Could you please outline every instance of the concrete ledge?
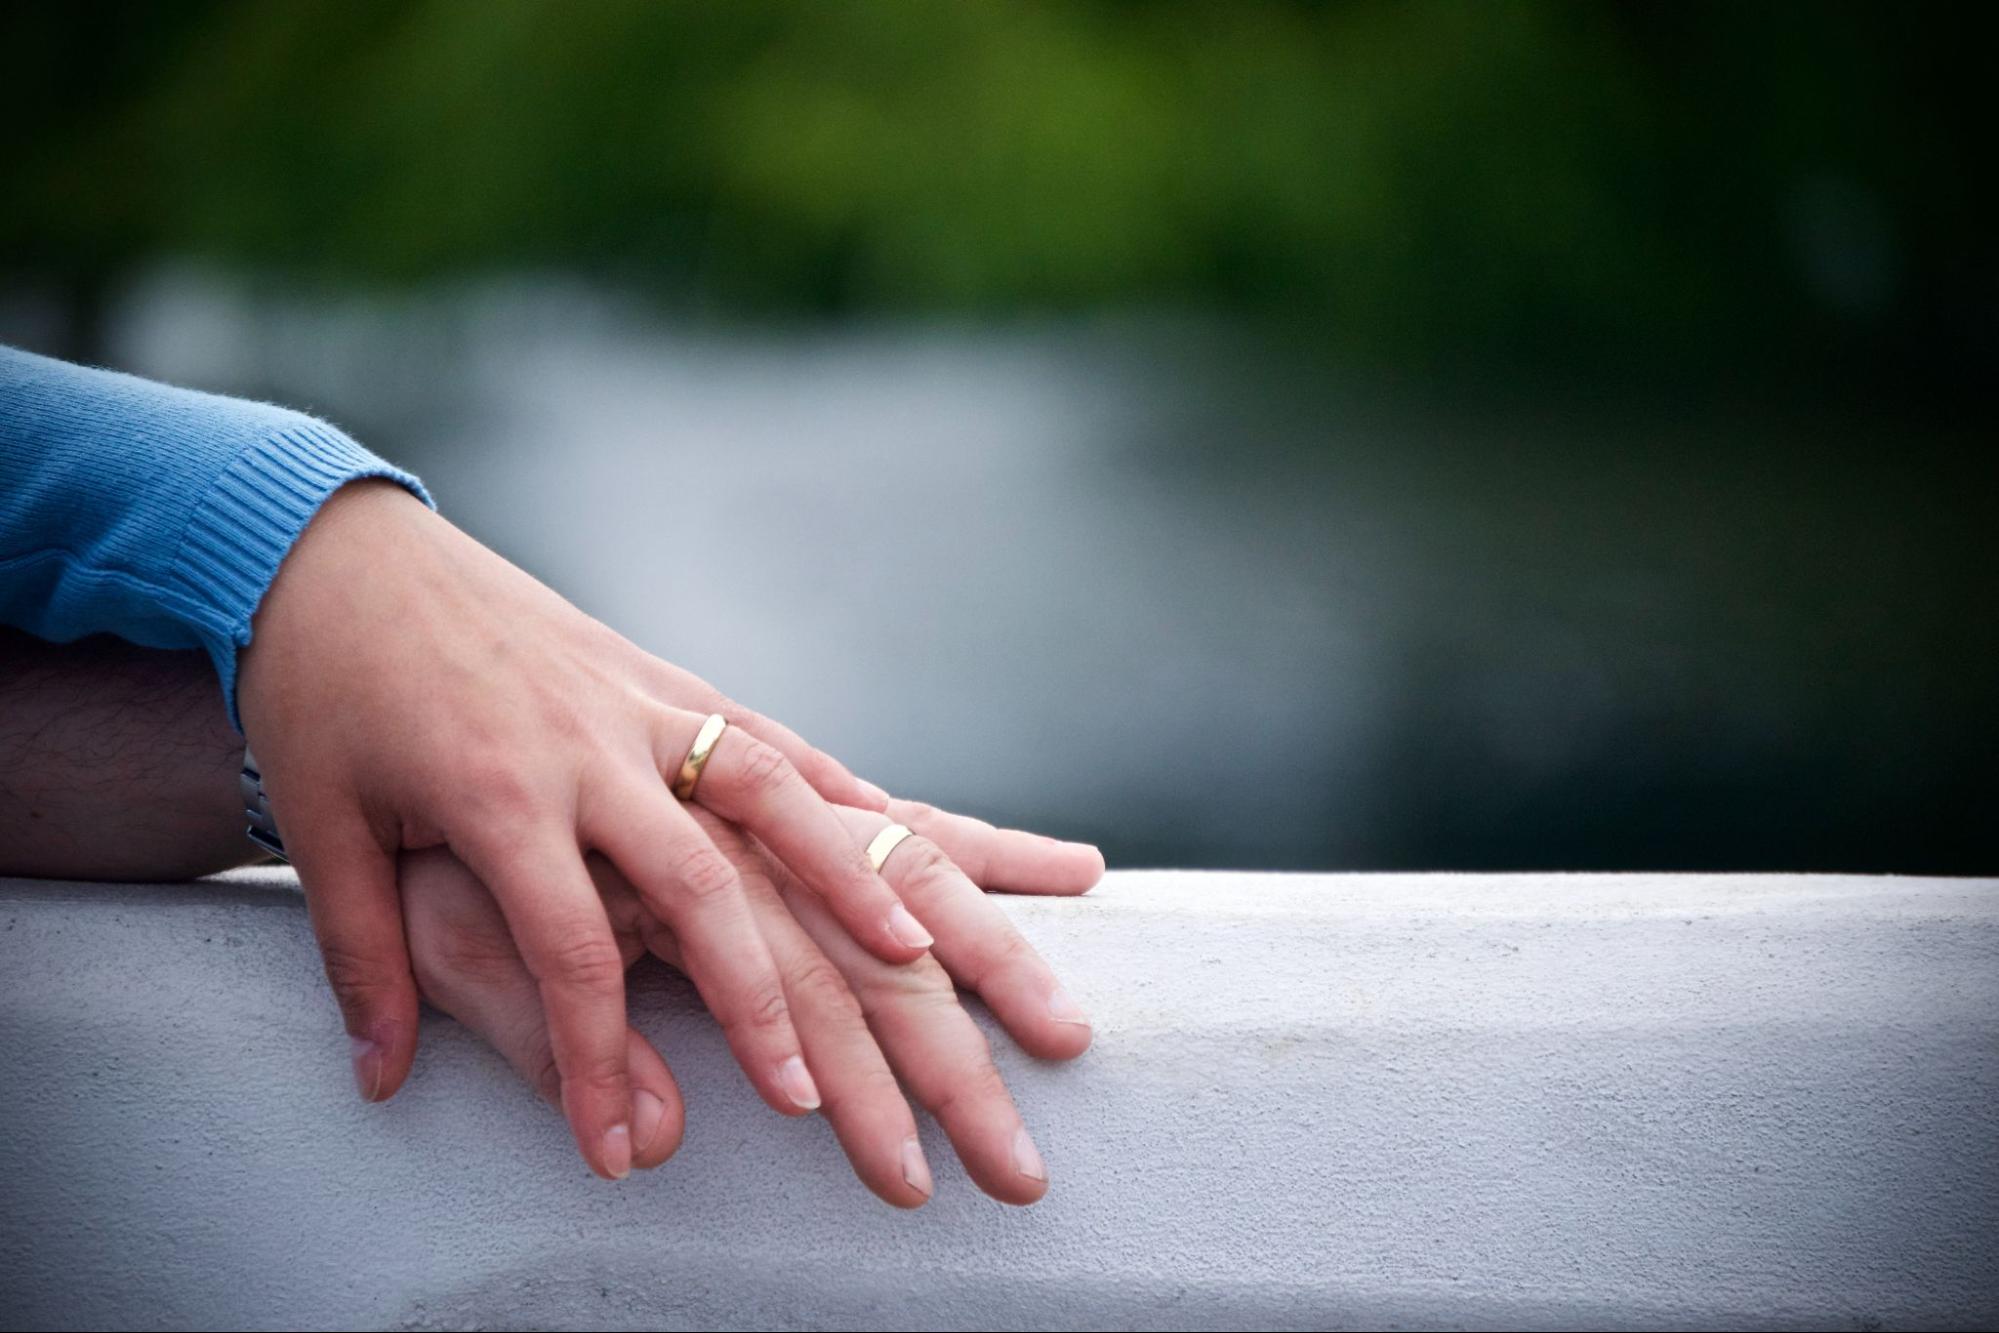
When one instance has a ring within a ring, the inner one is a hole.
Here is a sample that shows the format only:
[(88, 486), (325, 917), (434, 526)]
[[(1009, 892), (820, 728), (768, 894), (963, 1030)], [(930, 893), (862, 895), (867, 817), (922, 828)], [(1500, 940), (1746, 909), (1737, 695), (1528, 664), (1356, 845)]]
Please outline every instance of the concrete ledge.
[(1005, 901), (1097, 1020), (1097, 1047), (1072, 1067), (1043, 1066), (994, 1041), (1054, 1177), (1044, 1204), (1016, 1212), (979, 1196), (928, 1128), (939, 1197), (916, 1215), (881, 1207), (853, 1181), (823, 1122), (783, 1122), (755, 1103), (687, 989), (660, 973), (640, 980), (634, 1010), (675, 1066), (690, 1103), (686, 1147), (663, 1171), (613, 1187), (587, 1178), (556, 1119), (454, 1023), (433, 1017), (413, 1084), (388, 1107), (359, 1105), (296, 891), (268, 872), (198, 885), (117, 888), (0, 881), (0, 1323), (59, 1327), (1356, 1326), (1989, 1326), (1999, 1321), (1999, 882), (1820, 877), (1116, 875), (1084, 902)]

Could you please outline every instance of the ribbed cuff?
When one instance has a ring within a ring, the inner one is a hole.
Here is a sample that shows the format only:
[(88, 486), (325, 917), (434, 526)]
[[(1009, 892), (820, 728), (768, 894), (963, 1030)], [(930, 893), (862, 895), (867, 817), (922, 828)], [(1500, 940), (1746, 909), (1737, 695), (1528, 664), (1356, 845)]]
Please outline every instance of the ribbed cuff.
[(332, 426), (303, 417), (297, 425), (278, 431), (241, 453), (212, 486), (191, 517), (175, 559), (172, 576), (176, 586), (214, 614), (202, 632), (220, 677), (231, 720), (241, 730), (236, 701), (236, 657), (251, 640), (251, 620), (286, 554), (325, 501), (344, 484), (368, 477), (395, 481), (433, 509), (436, 504), (416, 477), (387, 463)]

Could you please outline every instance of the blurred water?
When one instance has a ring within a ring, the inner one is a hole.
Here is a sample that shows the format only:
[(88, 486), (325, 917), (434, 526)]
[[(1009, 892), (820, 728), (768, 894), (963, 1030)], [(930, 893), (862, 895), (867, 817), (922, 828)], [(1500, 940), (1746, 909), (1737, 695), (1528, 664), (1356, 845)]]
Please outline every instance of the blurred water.
[(1306, 348), (1190, 322), (760, 329), (665, 322), (602, 291), (527, 281), (397, 301), (275, 293), (211, 275), (167, 272), (135, 288), (110, 323), (118, 364), (182, 382), (267, 394), (324, 412), (427, 477), (448, 515), (635, 639), (793, 725), (884, 786), (982, 815), (1101, 841), (1116, 861), (1211, 865), (1993, 870), (1994, 635), (1990, 449), (1943, 426), (1658, 400), (1642, 406), (1533, 394), (1442, 404), (1326, 369)]

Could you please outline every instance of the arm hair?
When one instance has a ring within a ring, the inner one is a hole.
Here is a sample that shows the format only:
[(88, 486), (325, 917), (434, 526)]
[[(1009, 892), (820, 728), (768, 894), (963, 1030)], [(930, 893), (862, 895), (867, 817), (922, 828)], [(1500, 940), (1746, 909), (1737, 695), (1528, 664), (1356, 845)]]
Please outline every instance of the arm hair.
[(227, 719), (215, 674), (203, 654), (144, 649), (104, 635), (60, 646), (0, 627), (0, 875), (134, 881), (183, 880), (259, 859), (258, 851), (246, 841), (237, 780), (244, 744)]

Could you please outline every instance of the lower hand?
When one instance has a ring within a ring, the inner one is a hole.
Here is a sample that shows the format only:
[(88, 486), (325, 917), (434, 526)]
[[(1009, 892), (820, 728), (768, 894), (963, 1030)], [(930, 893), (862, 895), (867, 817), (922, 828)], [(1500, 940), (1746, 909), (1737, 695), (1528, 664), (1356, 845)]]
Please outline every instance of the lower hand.
[[(1047, 1172), (991, 1058), (984, 1036), (957, 1001), (953, 979), (979, 994), (1009, 1033), (1032, 1054), (1047, 1059), (1073, 1059), (1091, 1042), (1088, 1022), (1004, 914), (959, 867), (971, 867), (987, 888), (1071, 895), (1087, 891), (1101, 876), (1102, 861), (1094, 849), (1010, 831), (906, 802), (893, 802), (888, 815), (846, 808), (838, 812), (856, 846), (864, 846), (893, 817), (918, 832), (889, 855), (882, 872), (937, 937), (932, 957), (912, 966), (888, 966), (859, 947), (819, 900), (755, 843), (703, 810), (694, 814), (743, 877), (760, 930), (777, 964), (803, 1056), (809, 1097), (764, 1099), (785, 1115), (822, 1109), (864, 1184), (889, 1203), (912, 1208), (928, 1199), (934, 1184), (897, 1078), (937, 1117), (972, 1178), (989, 1194), (1008, 1203), (1029, 1204), (1046, 1192)], [(561, 1106), (562, 1082), (539, 992), (492, 896), (464, 866), (442, 849), (403, 855), (401, 866), (404, 909), (417, 977), (426, 998), (488, 1039), (548, 1102)], [(668, 1159), (681, 1141), (685, 1105), (664, 1060), (642, 1035), (628, 1027), (625, 1037), (633, 1090), (633, 1164), (651, 1168)], [(609, 862), (591, 863), (627, 967), (648, 949), (703, 982), (674, 936)], [(758, 1061), (759, 1029), (771, 1016), (752, 1014), (724, 1024), (737, 1058)]]

